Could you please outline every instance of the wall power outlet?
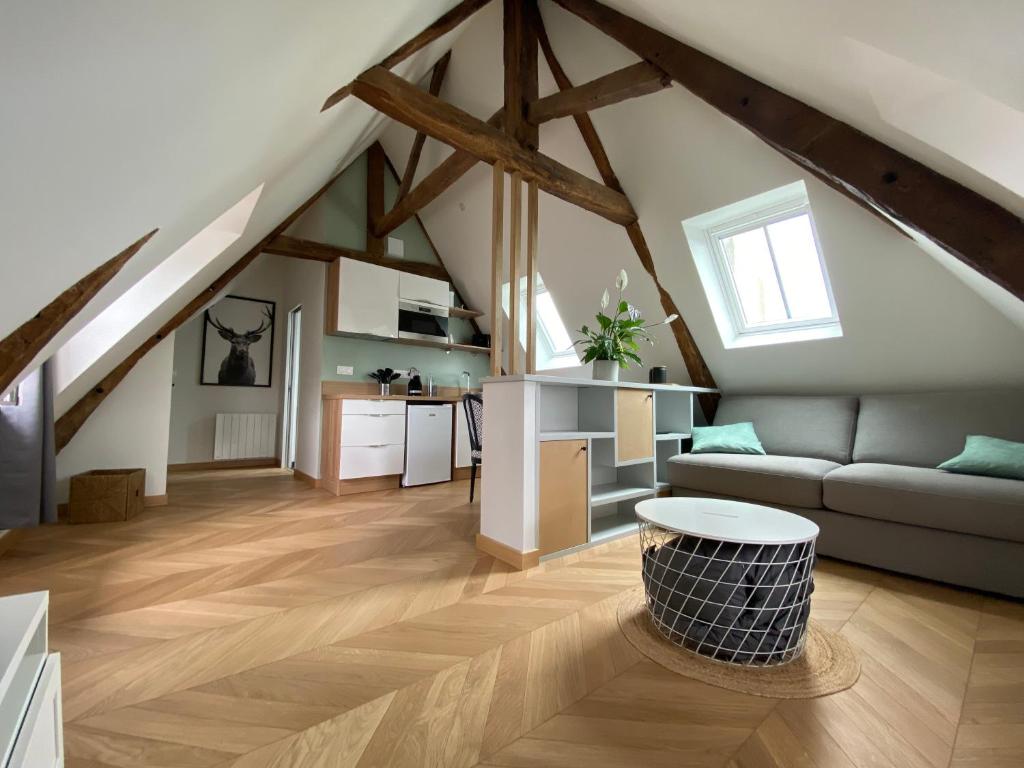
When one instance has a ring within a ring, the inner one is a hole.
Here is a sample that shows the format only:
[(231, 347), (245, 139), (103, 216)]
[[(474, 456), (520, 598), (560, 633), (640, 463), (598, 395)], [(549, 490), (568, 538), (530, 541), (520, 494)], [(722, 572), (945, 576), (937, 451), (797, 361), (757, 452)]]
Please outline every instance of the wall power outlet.
[(353, 375), (354, 371), (353, 366), (346, 366), (338, 365), (336, 369), (337, 375), (344, 375), (349, 376)]

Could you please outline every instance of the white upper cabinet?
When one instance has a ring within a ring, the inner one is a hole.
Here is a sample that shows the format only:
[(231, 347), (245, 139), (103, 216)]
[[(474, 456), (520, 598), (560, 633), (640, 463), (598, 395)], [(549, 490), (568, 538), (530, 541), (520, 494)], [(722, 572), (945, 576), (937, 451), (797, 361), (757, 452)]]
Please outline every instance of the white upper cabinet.
[(386, 338), (398, 338), (398, 309), (400, 273), (395, 270), (341, 257), (328, 272), (329, 288), (329, 301), (334, 301), (327, 314), (328, 332), (360, 334)]
[(400, 283), (400, 298), (405, 301), (433, 304), (437, 306), (446, 307), (450, 306), (449, 287), (448, 282), (409, 273), (402, 272), (399, 279)]

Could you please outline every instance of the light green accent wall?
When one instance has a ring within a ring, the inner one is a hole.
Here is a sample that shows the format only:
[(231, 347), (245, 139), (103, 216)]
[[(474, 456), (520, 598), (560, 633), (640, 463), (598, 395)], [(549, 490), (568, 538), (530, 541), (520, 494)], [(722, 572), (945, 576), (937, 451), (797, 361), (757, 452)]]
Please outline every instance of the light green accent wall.
[[(459, 386), (458, 376), (464, 370), (470, 372), (473, 386), (489, 372), (489, 358), (485, 355), (454, 351), (448, 354), (443, 350), (364, 339), (324, 335), (322, 349), (322, 380), (351, 381), (366, 381), (368, 372), (381, 368), (406, 369), (414, 366), (425, 376), (432, 373), (438, 386)], [(325, 194), (286, 231), (288, 235), (323, 243), (360, 250), (366, 249), (366, 189), (367, 157), (364, 153), (355, 159)], [(404, 260), (438, 264), (426, 235), (414, 216), (390, 235), (404, 241)], [(450, 324), (453, 340), (469, 343), (472, 329), (466, 320), (452, 319)], [(388, 171), (385, 176), (385, 199), (389, 210), (397, 196), (399, 181)], [(338, 365), (354, 367), (354, 376), (340, 376), (335, 372)]]
[[(419, 370), (425, 385), (427, 376), (432, 374), (438, 386), (459, 386), (459, 373), (464, 370), (470, 372), (472, 386), (477, 386), (480, 378), (489, 375), (489, 359), (487, 355), (456, 352), (447, 355), (444, 350), (356, 338), (325, 336), (323, 343), (323, 380), (346, 381), (368, 381), (367, 374), (379, 368), (389, 368), (402, 371), (414, 366)], [(336, 372), (337, 365), (354, 366), (354, 376), (340, 376)]]

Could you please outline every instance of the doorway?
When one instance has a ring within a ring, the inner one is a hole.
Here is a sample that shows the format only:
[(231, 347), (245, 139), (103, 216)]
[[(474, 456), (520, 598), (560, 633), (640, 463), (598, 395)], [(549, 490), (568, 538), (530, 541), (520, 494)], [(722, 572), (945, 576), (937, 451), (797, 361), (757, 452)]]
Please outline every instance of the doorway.
[(301, 304), (291, 310), (288, 315), (287, 330), (283, 420), (282, 439), (282, 468), (294, 469), (297, 425), (297, 410), (299, 390), (299, 372), (301, 325)]

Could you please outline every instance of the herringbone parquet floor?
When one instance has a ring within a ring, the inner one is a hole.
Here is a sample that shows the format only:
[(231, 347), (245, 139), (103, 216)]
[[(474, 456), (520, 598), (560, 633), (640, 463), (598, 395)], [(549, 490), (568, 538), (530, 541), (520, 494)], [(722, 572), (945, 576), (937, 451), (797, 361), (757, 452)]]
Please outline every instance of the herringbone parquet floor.
[(852, 690), (812, 701), (778, 701), (732, 693), (666, 673), (634, 652), (618, 631), (614, 612), (622, 592), (638, 584), (638, 544), (631, 538), (518, 575), (472, 548), (478, 508), (466, 505), (466, 482), (335, 499), (274, 470), (172, 475), (170, 505), (123, 524), (52, 527), (33, 531), (0, 560), (0, 593), (51, 590), (51, 646), (63, 654), (66, 755), (68, 768), (424, 766), (638, 766), (1000, 768), (1024, 765), (1024, 608), (1018, 604), (828, 561), (819, 564), (813, 614), (845, 635), (862, 653), (863, 674)]

